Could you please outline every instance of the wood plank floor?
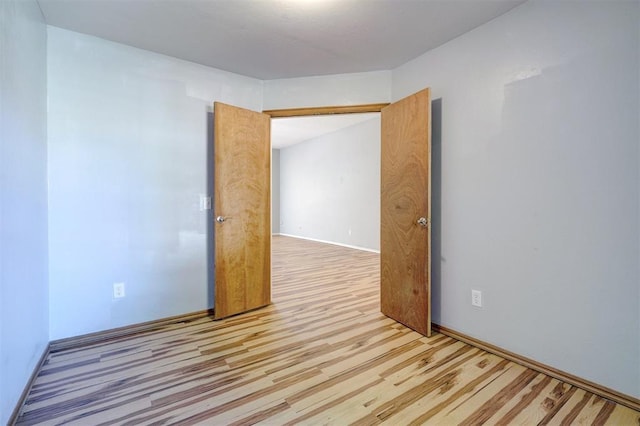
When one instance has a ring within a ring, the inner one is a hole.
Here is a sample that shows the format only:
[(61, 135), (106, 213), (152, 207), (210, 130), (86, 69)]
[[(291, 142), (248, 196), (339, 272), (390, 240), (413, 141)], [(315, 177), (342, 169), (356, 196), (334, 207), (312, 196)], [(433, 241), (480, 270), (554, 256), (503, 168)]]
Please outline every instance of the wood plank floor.
[(428, 339), (379, 314), (378, 255), (371, 253), (285, 237), (273, 237), (273, 304), (257, 311), (216, 322), (208, 318), (168, 325), (156, 330), (85, 347), (51, 353), (35, 381), (17, 424), (68, 424), (91, 425), (133, 424), (279, 425), (306, 424), (368, 425), (451, 424), (591, 424), (640, 425), (640, 413), (440, 334)]

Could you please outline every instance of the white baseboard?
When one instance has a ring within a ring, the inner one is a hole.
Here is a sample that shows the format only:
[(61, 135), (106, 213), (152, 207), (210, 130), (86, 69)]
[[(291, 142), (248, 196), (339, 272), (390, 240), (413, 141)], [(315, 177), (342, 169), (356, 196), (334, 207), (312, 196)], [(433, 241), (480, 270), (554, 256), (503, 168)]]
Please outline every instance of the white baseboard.
[(353, 249), (370, 252), (377, 253), (381, 252), (378, 250), (357, 246), (340, 243), (324, 240), (306, 237), (282, 233), (272, 235), (277, 235), (307, 240), (317, 242), (334, 245)]

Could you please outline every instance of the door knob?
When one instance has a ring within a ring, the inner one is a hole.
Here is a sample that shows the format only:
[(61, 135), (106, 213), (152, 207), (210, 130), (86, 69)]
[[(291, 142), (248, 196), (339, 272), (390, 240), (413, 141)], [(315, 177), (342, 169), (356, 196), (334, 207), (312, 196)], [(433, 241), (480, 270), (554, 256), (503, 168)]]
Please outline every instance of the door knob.
[(219, 223), (223, 223), (228, 219), (230, 218), (222, 216), (218, 216), (217, 215), (216, 220)]
[(426, 217), (422, 217), (417, 220), (417, 224), (425, 228), (428, 226), (428, 219), (424, 218)]

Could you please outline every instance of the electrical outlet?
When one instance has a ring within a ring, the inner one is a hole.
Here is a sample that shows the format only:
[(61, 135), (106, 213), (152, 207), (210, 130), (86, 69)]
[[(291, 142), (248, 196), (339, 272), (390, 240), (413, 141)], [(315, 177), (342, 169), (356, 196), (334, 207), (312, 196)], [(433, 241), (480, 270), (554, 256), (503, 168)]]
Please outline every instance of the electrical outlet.
[(125, 296), (125, 285), (124, 281), (119, 283), (114, 283), (113, 286), (113, 297), (116, 298), (124, 298)]
[(473, 290), (471, 291), (472, 295), (471, 300), (472, 305), (478, 307), (482, 307), (482, 295), (481, 291), (477, 290)]

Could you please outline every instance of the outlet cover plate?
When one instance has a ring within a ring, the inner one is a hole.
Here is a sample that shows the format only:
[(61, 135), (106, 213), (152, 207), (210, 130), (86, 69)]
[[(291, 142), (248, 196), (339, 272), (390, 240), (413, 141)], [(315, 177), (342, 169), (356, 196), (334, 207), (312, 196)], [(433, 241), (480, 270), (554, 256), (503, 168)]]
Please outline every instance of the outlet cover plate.
[(473, 306), (480, 307), (482, 307), (482, 295), (481, 291), (477, 290), (473, 290), (471, 291), (472, 295), (472, 299), (471, 302)]
[(114, 283), (113, 286), (113, 297), (117, 299), (117, 298), (121, 298), (125, 297), (125, 284), (124, 282), (120, 282), (118, 283)]

